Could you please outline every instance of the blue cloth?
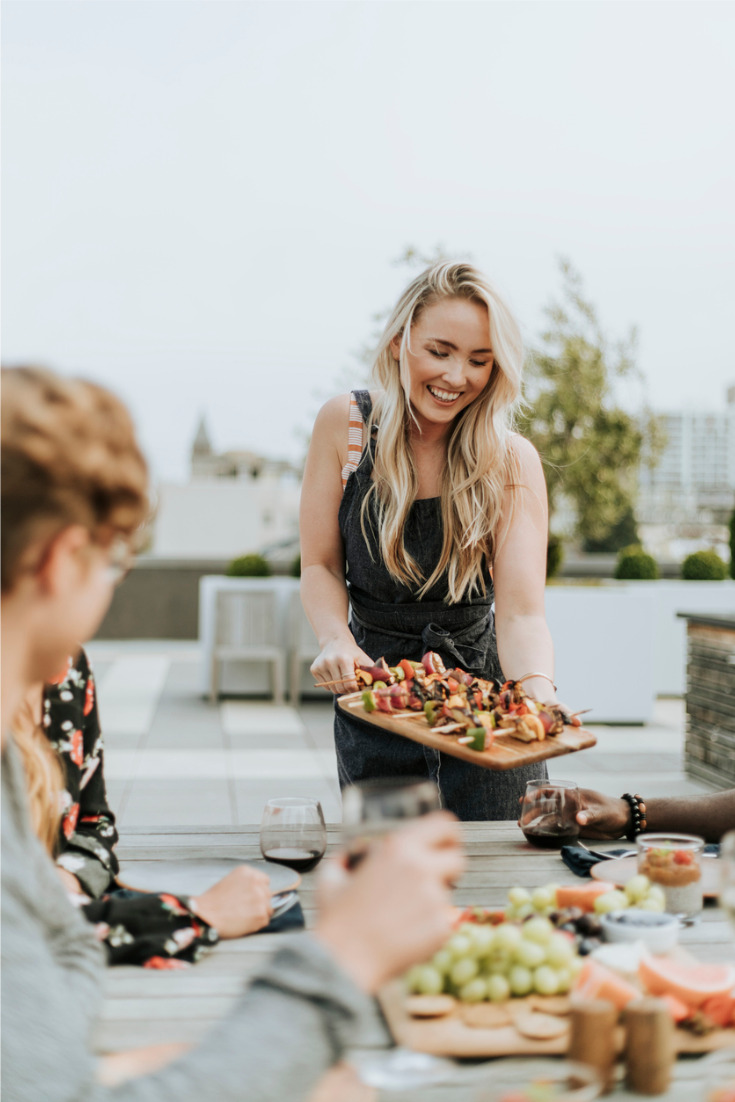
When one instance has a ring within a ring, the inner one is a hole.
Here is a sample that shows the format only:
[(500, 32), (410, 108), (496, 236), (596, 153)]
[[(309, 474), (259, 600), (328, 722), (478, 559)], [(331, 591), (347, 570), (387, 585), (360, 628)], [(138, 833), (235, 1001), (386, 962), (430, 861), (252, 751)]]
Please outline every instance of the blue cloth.
[(299, 900), (295, 904), (282, 914), (272, 920), (269, 925), (258, 932), (261, 933), (269, 933), (289, 931), (306, 927), (303, 911)]

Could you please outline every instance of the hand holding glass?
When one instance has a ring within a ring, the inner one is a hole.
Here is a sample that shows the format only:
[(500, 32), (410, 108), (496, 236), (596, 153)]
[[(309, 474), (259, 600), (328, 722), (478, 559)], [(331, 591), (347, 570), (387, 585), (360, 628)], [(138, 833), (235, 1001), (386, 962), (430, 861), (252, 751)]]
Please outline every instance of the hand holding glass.
[(529, 844), (543, 848), (559, 848), (563, 845), (573, 843), (579, 834), (580, 828), (575, 816), (580, 808), (577, 782), (558, 780), (534, 780), (527, 783), (521, 810), (520, 826)]

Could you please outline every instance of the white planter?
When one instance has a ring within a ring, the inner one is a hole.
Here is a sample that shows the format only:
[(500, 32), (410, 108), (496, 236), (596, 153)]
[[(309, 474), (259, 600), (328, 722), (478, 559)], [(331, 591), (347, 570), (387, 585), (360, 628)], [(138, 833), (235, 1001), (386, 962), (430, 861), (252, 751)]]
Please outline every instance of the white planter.
[(654, 678), (656, 606), (653, 594), (633, 586), (552, 586), (546, 590), (546, 613), (554, 644), (556, 677), (560, 699), (571, 707), (592, 709), (584, 722), (623, 723), (645, 723), (651, 719), (656, 695)]
[[(202, 657), (201, 674), (201, 690), (204, 695), (209, 694), (211, 659), (214, 642), (214, 627), (216, 594), (221, 591), (274, 591), (277, 597), (279, 635), (285, 655), (288, 651), (288, 625), (291, 596), (299, 587), (299, 579), (284, 577), (258, 578), (233, 578), (222, 575), (208, 575), (201, 577), (199, 585), (199, 637)], [(223, 663), (219, 687), (222, 693), (243, 694), (267, 694), (270, 690), (269, 669), (266, 663), (232, 661)]]

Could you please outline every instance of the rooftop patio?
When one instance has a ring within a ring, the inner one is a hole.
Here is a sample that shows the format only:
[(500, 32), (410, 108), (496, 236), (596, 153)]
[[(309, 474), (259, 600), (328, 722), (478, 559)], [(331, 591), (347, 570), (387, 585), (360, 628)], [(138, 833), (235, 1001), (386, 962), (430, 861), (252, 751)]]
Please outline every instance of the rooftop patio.
[[(306, 700), (299, 707), (275, 706), (266, 700), (225, 698), (215, 705), (201, 697), (200, 649), (197, 643), (147, 640), (143, 641), (97, 641), (88, 646), (97, 674), (102, 724), (106, 742), (106, 773), (109, 799), (121, 828), (138, 827), (235, 825), (259, 823), (265, 801), (275, 795), (311, 795), (321, 800), (327, 822), (340, 821), (340, 802), (332, 734), (331, 701)], [(614, 794), (629, 790), (648, 796), (705, 792), (709, 787), (684, 775), (685, 702), (677, 698), (658, 698), (652, 723), (641, 726), (589, 725), (599, 739), (596, 748), (550, 762), (550, 773)]]

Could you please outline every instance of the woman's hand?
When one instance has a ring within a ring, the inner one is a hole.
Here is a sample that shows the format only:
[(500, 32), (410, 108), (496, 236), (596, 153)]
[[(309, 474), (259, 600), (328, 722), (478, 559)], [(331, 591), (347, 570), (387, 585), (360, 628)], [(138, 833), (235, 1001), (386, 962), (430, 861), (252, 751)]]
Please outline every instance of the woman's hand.
[(325, 943), (345, 972), (367, 992), (373, 993), (388, 979), (401, 973), (412, 964), (428, 959), (450, 937), (454, 912), (451, 906), (450, 888), (462, 874), (465, 864), (460, 826), (453, 817), (444, 811), (420, 818), (372, 843), (365, 858), (355, 870), (347, 871), (344, 858), (331, 863), (324, 870), (325, 881), (320, 892), (321, 913), (314, 935)]
[(270, 879), (266, 874), (247, 865), (243, 865), (236, 868), (190, 903), (192, 910), (216, 930), (222, 938), (237, 938), (259, 930), (268, 924), (272, 913)]
[(614, 840), (624, 836), (628, 828), (631, 812), (628, 802), (624, 799), (607, 796), (594, 790), (580, 789), (579, 794), (580, 809), (576, 815), (576, 820), (580, 827), (580, 836), (598, 840)]
[(358, 691), (358, 684), (354, 674), (356, 665), (365, 665), (369, 667), (375, 664), (373, 660), (358, 647), (349, 631), (348, 635), (330, 640), (309, 668), (317, 683), (328, 682), (325, 688), (336, 695)]

